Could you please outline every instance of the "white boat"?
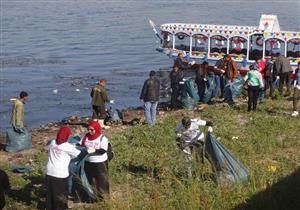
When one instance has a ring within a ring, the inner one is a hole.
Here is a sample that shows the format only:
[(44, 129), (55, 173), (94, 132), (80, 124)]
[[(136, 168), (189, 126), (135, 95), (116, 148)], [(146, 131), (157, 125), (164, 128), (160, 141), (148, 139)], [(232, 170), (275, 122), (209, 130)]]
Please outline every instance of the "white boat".
[(212, 65), (226, 54), (230, 54), (233, 59), (238, 63), (240, 70), (248, 70), (249, 65), (255, 62), (255, 59), (261, 59), (270, 58), (272, 54), (280, 53), (288, 58), (293, 68), (295, 68), (300, 59), (300, 32), (292, 31), (281, 31), (278, 20), (276, 15), (269, 15), (263, 14), (260, 19), (259, 26), (215, 25), (200, 24), (180, 23), (170, 23), (162, 24), (158, 29), (150, 19), (149, 21), (160, 42), (159, 46), (157, 50), (171, 57), (176, 57), (179, 52), (183, 52), (187, 59), (191, 59), (195, 60), (199, 63), (204, 60), (208, 62)]

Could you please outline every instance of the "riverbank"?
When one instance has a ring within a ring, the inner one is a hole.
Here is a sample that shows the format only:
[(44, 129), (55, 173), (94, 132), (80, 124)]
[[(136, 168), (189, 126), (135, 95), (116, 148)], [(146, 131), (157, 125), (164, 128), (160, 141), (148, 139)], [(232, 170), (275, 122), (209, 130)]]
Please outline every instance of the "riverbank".
[[(104, 130), (104, 134), (108, 136), (113, 145), (115, 157), (110, 163), (110, 178), (111, 188), (110, 199), (106, 204), (74, 205), (74, 209), (213, 209), (297, 209), (300, 201), (299, 197), (300, 175), (299, 169), (300, 163), (300, 123), (299, 118), (291, 118), (291, 102), (284, 99), (274, 100), (267, 100), (264, 104), (259, 104), (257, 112), (247, 113), (245, 101), (241, 101), (238, 105), (232, 106), (218, 102), (201, 111), (194, 111), (180, 110), (174, 111), (162, 110), (158, 116), (158, 123), (154, 126), (139, 124), (133, 125), (117, 125), (109, 130)], [(223, 145), (229, 149), (236, 158), (244, 164), (251, 174), (250, 182), (246, 185), (222, 186), (216, 186), (212, 179), (212, 170), (208, 161), (203, 165), (193, 164), (193, 179), (187, 179), (185, 175), (185, 168), (175, 143), (175, 128), (184, 114), (186, 115), (214, 121), (214, 133)], [(59, 125), (54, 123), (32, 131), (34, 145), (32, 150), (16, 153), (0, 152), (1, 163), (0, 167), (5, 169), (9, 174), (13, 191), (7, 195), (7, 203), (8, 209), (35, 209), (43, 206), (45, 189), (43, 188), (44, 168), (47, 158), (45, 144), (49, 138), (55, 138)], [(29, 165), (33, 170), (30, 174), (17, 174), (10, 172), (11, 164)]]

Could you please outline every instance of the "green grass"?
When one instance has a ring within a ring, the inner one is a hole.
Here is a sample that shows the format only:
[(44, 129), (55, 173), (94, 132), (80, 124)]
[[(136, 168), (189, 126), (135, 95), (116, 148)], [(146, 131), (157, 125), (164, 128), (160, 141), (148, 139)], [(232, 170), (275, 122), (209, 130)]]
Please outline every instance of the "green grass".
[[(231, 107), (210, 106), (204, 112), (193, 113), (189, 111), (183, 111), (170, 114), (161, 122), (154, 126), (140, 125), (132, 127), (121, 133), (113, 135), (110, 139), (116, 156), (110, 163), (110, 178), (111, 190), (110, 199), (104, 204), (96, 204), (78, 207), (76, 209), (160, 209), (164, 210), (173, 209), (278, 209), (299, 209), (300, 169), (300, 118), (293, 118), (285, 112), (291, 112), (291, 103), (281, 99), (274, 101), (269, 100), (259, 106), (259, 110), (255, 113), (246, 113), (246, 106), (242, 105), (239, 109)], [(221, 142), (239, 161), (243, 163), (250, 172), (251, 176), (250, 182), (245, 185), (238, 184), (230, 186), (218, 186), (213, 182), (211, 166), (207, 160), (203, 166), (193, 162), (193, 179), (187, 179), (185, 166), (176, 145), (174, 129), (184, 114), (188, 113), (195, 117), (212, 120), (214, 124), (214, 132)], [(36, 209), (43, 201), (44, 187), (35, 187), (32, 183), (42, 183), (43, 177), (43, 168), (46, 162), (47, 154), (42, 150), (31, 157), (34, 171), (30, 175), (19, 176), (9, 173), (13, 187), (17, 187), (19, 191), (18, 197), (10, 193), (7, 197), (7, 209)], [(3, 168), (9, 169), (9, 163), (1, 164)]]

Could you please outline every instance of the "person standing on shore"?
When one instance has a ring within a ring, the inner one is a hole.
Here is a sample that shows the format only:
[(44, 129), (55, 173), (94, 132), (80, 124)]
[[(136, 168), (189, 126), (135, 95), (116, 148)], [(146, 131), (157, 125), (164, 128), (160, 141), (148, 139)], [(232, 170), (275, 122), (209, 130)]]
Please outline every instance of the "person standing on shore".
[(105, 103), (110, 102), (112, 103), (114, 101), (110, 101), (105, 87), (107, 82), (105, 79), (101, 79), (98, 84), (94, 86), (91, 92), (92, 101), (91, 102), (93, 110), (93, 115), (92, 117), (94, 120), (98, 120), (99, 124), (105, 129), (107, 129), (110, 127), (104, 125), (104, 120), (106, 117)]
[(276, 75), (274, 79), (273, 72), (273, 62), (270, 58), (269, 60), (267, 60), (264, 73), (265, 84), (263, 85), (265, 85), (264, 90), (264, 94), (266, 97), (266, 93), (268, 89), (270, 89), (268, 97), (273, 98), (274, 87), (273, 86), (273, 81), (275, 81)]
[(179, 52), (176, 59), (174, 61), (173, 68), (176, 67), (178, 67), (180, 71), (181, 69), (182, 71), (190, 68), (191, 67), (191, 63), (187, 62), (189, 61), (184, 60), (184, 57), (182, 52)]
[(156, 121), (156, 109), (158, 104), (159, 98), (160, 86), (160, 82), (156, 76), (156, 71), (152, 70), (149, 75), (149, 79), (147, 79), (144, 83), (140, 96), (140, 100), (145, 103), (144, 104), (144, 112), (146, 120), (149, 125), (154, 125)]
[(233, 60), (229, 54), (226, 55), (216, 63), (215, 69), (220, 71), (221, 73), (220, 79), (221, 93), (221, 97), (223, 97), (224, 93), (225, 86), (229, 83), (231, 83), (236, 79), (238, 78), (238, 67), (237, 63)]
[(294, 88), (293, 101), (293, 111), (292, 115), (293, 117), (297, 117), (299, 115), (299, 111), (298, 110), (297, 105), (300, 95), (300, 62), (298, 62), (298, 66), (295, 71), (295, 77), (293, 81)]
[(28, 99), (28, 93), (24, 91), (23, 90), (20, 94), (20, 95), (19, 99), (16, 99), (13, 103), (13, 105), (11, 117), (11, 122), (12, 126), (16, 129), (22, 130), (25, 128), (24, 123), (24, 115), (25, 111), (24, 109), (24, 105)]
[[(98, 122), (92, 121), (88, 127), (88, 132), (83, 138), (81, 142), (82, 146), (86, 146), (87, 150), (92, 152), (91, 155), (85, 161), (84, 169), (89, 183), (95, 190), (95, 193), (99, 199), (103, 199), (104, 194), (109, 194), (108, 166), (108, 154), (107, 154), (109, 142), (107, 138), (103, 135), (101, 131), (101, 127)], [(94, 202), (90, 198), (86, 198), (86, 202)]]
[(46, 210), (58, 210), (68, 209), (67, 197), (68, 195), (68, 186), (69, 168), (69, 164), (72, 158), (77, 157), (78, 155), (83, 157), (89, 152), (81, 152), (80, 150), (76, 149), (74, 145), (67, 142), (72, 133), (71, 129), (68, 127), (62, 127), (58, 132), (56, 139), (49, 142), (48, 145), (48, 159), (46, 167)]
[(284, 56), (279, 53), (276, 54), (276, 59), (274, 63), (274, 70), (277, 74), (278, 77), (279, 75), (279, 91), (280, 95), (283, 95), (283, 88), (285, 82), (286, 88), (286, 92), (285, 96), (289, 96), (290, 94), (290, 81), (291, 74), (293, 70), (290, 64), (288, 59)]
[(256, 108), (259, 94), (259, 90), (264, 87), (264, 82), (263, 84), (262, 76), (258, 69), (256, 65), (250, 65), (249, 70), (244, 78), (245, 82), (247, 82), (248, 86), (248, 112), (252, 111), (250, 110), (256, 111)]
[[(265, 73), (265, 68), (266, 64), (265, 63), (262, 59), (259, 58), (255, 60), (255, 64), (257, 67), (257, 68), (261, 74), (262, 76), (263, 83), (265, 84), (265, 77), (264, 79)], [(259, 99), (258, 97), (259, 103), (262, 103), (264, 100), (265, 96), (264, 92), (265, 93), (264, 89), (260, 89), (259, 92)]]
[(200, 103), (201, 101), (203, 102), (204, 97), (206, 88), (208, 83), (208, 78), (207, 80), (208, 72), (208, 62), (204, 61), (199, 67), (196, 71), (196, 76), (195, 83), (197, 84), (198, 90), (199, 99)]
[(171, 107), (174, 109), (179, 108), (181, 105), (179, 100), (178, 99), (179, 95), (180, 97), (181, 87), (180, 82), (183, 80), (184, 76), (182, 71), (176, 66), (172, 68), (173, 69), (170, 74), (171, 86), (172, 91), (171, 98)]

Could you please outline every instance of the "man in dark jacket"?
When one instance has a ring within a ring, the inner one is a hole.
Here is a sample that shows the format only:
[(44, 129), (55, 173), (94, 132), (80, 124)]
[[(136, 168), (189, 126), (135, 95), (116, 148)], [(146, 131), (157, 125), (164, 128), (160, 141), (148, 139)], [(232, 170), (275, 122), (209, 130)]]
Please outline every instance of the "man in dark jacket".
[(277, 57), (275, 62), (274, 63), (274, 70), (277, 74), (278, 77), (279, 75), (279, 91), (280, 95), (283, 95), (283, 89), (284, 83), (285, 83), (287, 90), (286, 95), (289, 96), (290, 94), (290, 77), (293, 70), (290, 64), (288, 59), (284, 56), (279, 53), (277, 53), (276, 56)]
[(273, 73), (273, 61), (269, 60), (266, 62), (265, 73), (264, 71), (265, 84), (264, 93), (266, 97), (266, 93), (269, 88), (270, 90), (269, 97), (273, 98), (273, 94), (274, 90), (273, 84), (274, 80), (275, 82), (276, 76), (274, 78)]
[(156, 109), (158, 104), (159, 98), (160, 85), (160, 81), (157, 79), (155, 71), (150, 71), (150, 75), (149, 73), (150, 78), (145, 81), (140, 95), (140, 100), (144, 102), (144, 107), (145, 117), (148, 124), (153, 125), (155, 124), (156, 120)]
[(180, 69), (178, 70), (182, 70), (189, 69), (191, 67), (190, 63), (184, 60), (184, 58), (183, 53), (179, 52), (177, 57), (174, 61), (173, 69), (174, 67), (178, 67)]
[(4, 192), (10, 188), (9, 180), (8, 176), (4, 171), (0, 169), (0, 210), (4, 208), (5, 205), (5, 201)]
[(101, 126), (101, 127), (106, 128), (108, 128), (109, 127), (104, 125), (104, 120), (106, 117), (105, 104), (106, 102), (110, 102), (108, 96), (105, 86), (106, 86), (106, 80), (102, 79), (101, 79), (98, 84), (94, 86), (91, 92), (92, 101), (91, 102), (93, 109), (93, 114), (92, 118), (94, 119), (98, 119)]
[(171, 100), (171, 107), (174, 108), (178, 108), (180, 107), (180, 103), (178, 99), (178, 98), (180, 95), (181, 86), (180, 83), (184, 77), (183, 73), (176, 65), (171, 72), (170, 74), (171, 86), (172, 91)]
[(204, 96), (208, 81), (207, 79), (208, 71), (208, 62), (204, 61), (199, 67), (196, 72), (196, 76), (195, 83), (197, 84), (199, 99), (199, 101), (203, 101)]

